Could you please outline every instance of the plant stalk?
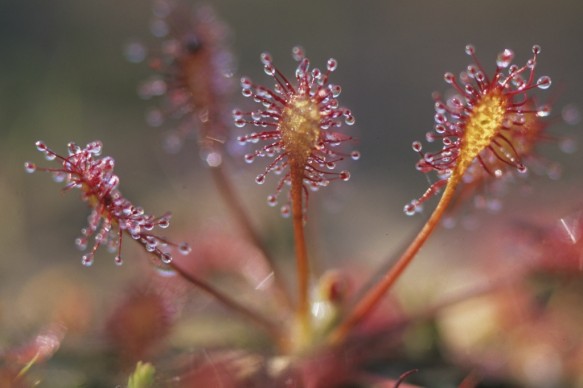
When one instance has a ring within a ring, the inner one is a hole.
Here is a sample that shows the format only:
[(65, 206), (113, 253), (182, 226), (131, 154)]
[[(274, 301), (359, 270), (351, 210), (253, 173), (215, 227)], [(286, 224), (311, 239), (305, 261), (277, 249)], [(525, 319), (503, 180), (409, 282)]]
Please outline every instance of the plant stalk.
[(296, 267), (298, 283), (298, 295), (297, 314), (303, 335), (310, 333), (309, 307), (309, 279), (310, 273), (304, 229), (303, 198), (303, 169), (297, 165), (291, 165), (291, 192), (292, 214), (294, 233), (294, 237), (296, 260)]
[(353, 327), (357, 325), (368, 315), (375, 309), (383, 297), (390, 289), (399, 278), (412, 261), (418, 252), (438, 225), (454, 196), (458, 181), (453, 175), (446, 186), (443, 194), (438, 204), (433, 212), (418, 234), (398, 260), (380, 280), (377, 284), (366, 293), (356, 304), (354, 308), (338, 327), (328, 337), (329, 342), (336, 344), (343, 341)]

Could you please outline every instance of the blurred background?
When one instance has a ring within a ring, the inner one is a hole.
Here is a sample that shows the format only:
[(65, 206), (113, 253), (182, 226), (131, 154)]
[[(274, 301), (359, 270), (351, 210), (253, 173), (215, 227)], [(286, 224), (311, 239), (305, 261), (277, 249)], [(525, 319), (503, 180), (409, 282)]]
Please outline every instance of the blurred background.
[[(209, 178), (201, 167), (193, 142), (176, 155), (166, 155), (161, 148), (161, 130), (147, 126), (144, 115), (156, 102), (138, 98), (137, 85), (153, 73), (145, 63), (134, 64), (125, 59), (124, 48), (136, 40), (151, 48), (160, 43), (149, 32), (152, 13), (148, 0), (82, 2), (70, 0), (36, 1), (2, 1), (0, 7), (0, 170), (0, 344), (8, 346), (13, 335), (24, 337), (39, 325), (45, 306), (62, 297), (52, 286), (71, 278), (88, 286), (87, 293), (104, 309), (138, 273), (135, 264), (141, 257), (136, 247), (125, 244), (126, 264), (118, 269), (108, 253), (100, 251), (92, 268), (83, 268), (74, 242), (89, 213), (76, 192), (62, 193), (49, 176), (24, 174), (23, 163), (28, 160), (44, 164), (33, 143), (40, 139), (62, 154), (69, 140), (82, 144), (98, 139), (104, 142), (104, 154), (114, 156), (123, 194), (155, 215), (170, 210), (176, 215), (168, 232), (188, 241), (191, 232), (228, 215), (217, 201)], [(285, 75), (296, 69), (290, 54), (292, 46), (302, 45), (313, 65), (322, 67), (330, 56), (340, 63), (331, 81), (342, 85), (341, 103), (353, 110), (357, 123), (348, 130), (358, 139), (361, 160), (349, 163), (352, 179), (313, 197), (329, 197), (313, 214), (311, 246), (322, 269), (347, 261), (370, 269), (380, 265), (408, 240), (426, 216), (405, 217), (402, 205), (424, 192), (428, 180), (413, 168), (418, 156), (410, 149), (412, 140), (422, 140), (433, 125), (433, 91), (445, 91), (444, 71), (460, 72), (470, 61), (463, 51), (466, 44), (473, 43), (484, 67), (493, 72), (495, 56), (504, 48), (513, 48), (519, 65), (530, 58), (533, 43), (542, 47), (537, 74), (552, 76), (553, 87), (541, 97), (554, 101), (552, 133), (583, 143), (582, 125), (564, 123), (562, 111), (566, 106), (571, 116), (583, 106), (582, 1), (379, 1), (297, 0), (293, 1), (219, 0), (210, 3), (231, 29), (231, 47), (236, 60), (235, 80), (246, 74), (259, 83), (271, 83), (262, 70), (258, 54), (268, 50)], [(508, 219), (538, 219), (551, 223), (581, 207), (583, 188), (580, 151), (567, 156), (552, 142), (541, 147), (541, 155), (560, 162), (564, 173), (559, 181), (534, 176), (527, 189), (512, 188), (504, 200), (503, 216)], [(477, 211), (468, 216), (470, 227), (442, 231), (420, 255), (430, 262), (428, 273), (442, 268), (452, 255), (466, 261), (485, 244), (475, 230), (485, 230), (499, 217)], [(236, 171), (236, 180), (260, 230), (287, 224), (274, 210), (263, 205), (271, 187), (257, 187), (252, 179), (261, 169), (253, 165)], [(232, 106), (244, 106), (249, 103), (235, 90)], [(423, 264), (408, 279), (423, 277)]]

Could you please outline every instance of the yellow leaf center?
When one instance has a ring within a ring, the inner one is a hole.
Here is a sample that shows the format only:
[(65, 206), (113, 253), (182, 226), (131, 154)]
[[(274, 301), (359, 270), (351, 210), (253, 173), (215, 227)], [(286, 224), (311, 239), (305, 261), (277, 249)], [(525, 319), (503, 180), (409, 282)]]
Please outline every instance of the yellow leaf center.
[(491, 145), (492, 141), (499, 133), (503, 124), (509, 103), (509, 99), (498, 87), (490, 90), (478, 100), (466, 122), (463, 136), (461, 140), (460, 149), (457, 165), (453, 175), (459, 180), (477, 156), (486, 148)]
[(279, 123), (279, 129), (281, 133), (283, 144), (292, 164), (301, 165), (305, 164), (313, 149), (317, 146), (320, 133), (320, 111), (318, 105), (307, 96), (294, 96), (283, 110), (281, 119)]

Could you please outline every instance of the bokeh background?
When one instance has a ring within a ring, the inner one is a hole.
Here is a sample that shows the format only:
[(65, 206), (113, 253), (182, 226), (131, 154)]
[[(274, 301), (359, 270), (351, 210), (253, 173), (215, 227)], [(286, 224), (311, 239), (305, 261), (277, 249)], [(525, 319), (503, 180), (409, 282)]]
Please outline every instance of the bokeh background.
[[(322, 268), (350, 262), (373, 268), (398, 249), (421, 223), (424, 216), (406, 217), (402, 212), (403, 205), (427, 188), (427, 179), (413, 168), (417, 158), (410, 145), (413, 140), (422, 139), (433, 124), (433, 90), (445, 91), (444, 71), (460, 72), (469, 62), (463, 47), (472, 42), (484, 66), (493, 71), (495, 55), (505, 48), (513, 48), (518, 64), (530, 57), (532, 44), (542, 45), (537, 74), (550, 74), (554, 83), (548, 94), (554, 102), (552, 133), (583, 143), (582, 125), (569, 125), (562, 120), (562, 110), (566, 105), (573, 113), (583, 106), (583, 21), (582, 1), (379, 1), (297, 0), (293, 1), (219, 0), (210, 3), (231, 29), (231, 42), (236, 62), (235, 79), (243, 75), (270, 82), (262, 71), (258, 54), (269, 50), (278, 66), (286, 75), (295, 68), (289, 52), (294, 45), (302, 45), (315, 66), (332, 56), (340, 62), (332, 80), (342, 86), (341, 102), (352, 109), (358, 123), (349, 130), (358, 138), (362, 159), (348, 166), (353, 174), (350, 183), (333, 185), (313, 217), (311, 245)], [(69, 140), (83, 144), (99, 138), (104, 144), (104, 154), (114, 156), (123, 194), (157, 215), (169, 210), (176, 214), (169, 233), (175, 230), (183, 237), (226, 212), (214, 199), (213, 189), (191, 143), (178, 155), (166, 155), (161, 149), (161, 130), (146, 125), (145, 114), (156, 102), (139, 99), (136, 86), (152, 73), (145, 64), (132, 64), (123, 56), (126, 45), (137, 40), (152, 48), (158, 43), (149, 30), (152, 17), (150, 2), (141, 0), (82, 2), (70, 0), (34, 1), (1, 1), (0, 9), (0, 247), (0, 344), (10, 344), (10, 337), (26, 336), (43, 318), (42, 306), (60, 295), (53, 293), (53, 285), (73, 276), (89, 286), (91, 296), (105, 306), (137, 273), (132, 255), (139, 257), (138, 251), (126, 243), (126, 264), (118, 269), (107, 252), (100, 252), (92, 269), (83, 268), (73, 243), (88, 213), (75, 192), (62, 194), (49, 176), (24, 174), (23, 163), (27, 160), (43, 163), (33, 143), (40, 138), (55, 150), (64, 152)], [(530, 197), (521, 189), (509, 194), (503, 214), (508, 217), (534, 216), (541, 207), (551, 220), (579, 206), (583, 185), (581, 152), (566, 155), (552, 142), (540, 152), (562, 164), (563, 176), (558, 182), (535, 176), (529, 187)], [(287, 223), (264, 204), (269, 187), (257, 187), (252, 179), (260, 167), (252, 166), (237, 171), (236, 179), (259, 228)], [(471, 230), (460, 228), (444, 232), (420, 255), (434, 263), (451, 256), (467, 256), (468, 249), (479, 243), (475, 221)], [(498, 216), (482, 213), (478, 225), (486, 225)], [(245, 106), (244, 98), (236, 91), (232, 106)]]

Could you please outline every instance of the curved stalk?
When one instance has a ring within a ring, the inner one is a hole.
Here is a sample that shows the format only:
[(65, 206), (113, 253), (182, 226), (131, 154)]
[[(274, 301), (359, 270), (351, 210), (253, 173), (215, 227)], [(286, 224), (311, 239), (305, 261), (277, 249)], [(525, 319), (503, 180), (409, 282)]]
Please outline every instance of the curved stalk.
[(374, 287), (369, 290), (357, 303), (354, 308), (339, 326), (330, 334), (329, 339), (330, 343), (338, 343), (344, 340), (351, 329), (358, 324), (369, 314), (374, 310), (382, 298), (394, 284), (409, 265), (439, 223), (448, 207), (454, 197), (456, 187), (459, 180), (457, 175), (452, 177), (446, 186), (443, 194), (437, 206), (418, 234), (398, 260)]

